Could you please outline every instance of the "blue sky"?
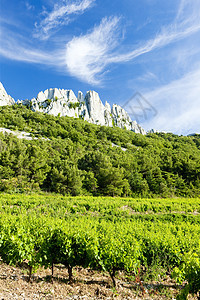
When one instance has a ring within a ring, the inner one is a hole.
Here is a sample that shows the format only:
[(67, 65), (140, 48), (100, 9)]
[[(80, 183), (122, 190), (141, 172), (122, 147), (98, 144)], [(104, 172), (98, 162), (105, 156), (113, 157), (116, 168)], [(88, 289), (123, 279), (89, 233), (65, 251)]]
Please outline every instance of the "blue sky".
[(116, 103), (126, 108), (133, 119), (135, 119), (147, 130), (154, 128), (160, 130), (182, 134), (200, 131), (200, 0), (122, 0), (109, 1), (105, 0), (26, 0), (0, 0), (0, 79), (7, 91), (15, 100), (35, 97), (39, 91), (55, 87), (59, 88), (72, 89), (76, 95), (79, 89), (84, 93), (88, 90), (96, 90), (104, 104), (106, 100), (111, 104)]

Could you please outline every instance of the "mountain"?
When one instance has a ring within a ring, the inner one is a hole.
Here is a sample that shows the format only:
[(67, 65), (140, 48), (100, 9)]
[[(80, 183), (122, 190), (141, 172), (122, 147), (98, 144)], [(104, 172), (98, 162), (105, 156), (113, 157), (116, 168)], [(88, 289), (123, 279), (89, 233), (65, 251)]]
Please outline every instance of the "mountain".
[(58, 115), (63, 116), (67, 116), (76, 118), (80, 118), (91, 123), (99, 125), (103, 125), (111, 127), (117, 127), (126, 129), (137, 133), (146, 134), (145, 130), (135, 121), (132, 121), (129, 115), (123, 108), (118, 105), (114, 104), (111, 109), (110, 105), (106, 100), (105, 106), (102, 102), (97, 92), (93, 91), (88, 91), (84, 97), (83, 93), (79, 90), (77, 98), (72, 90), (68, 90), (53, 88), (55, 89), (50, 88), (43, 92), (39, 92), (36, 98), (30, 100), (26, 100), (18, 101), (17, 104), (22, 104), (29, 107), (32, 111), (36, 111), (50, 114), (56, 116)]
[(1, 82), (0, 83), (0, 106), (11, 105), (15, 104), (15, 103), (14, 99), (10, 96), (8, 95)]

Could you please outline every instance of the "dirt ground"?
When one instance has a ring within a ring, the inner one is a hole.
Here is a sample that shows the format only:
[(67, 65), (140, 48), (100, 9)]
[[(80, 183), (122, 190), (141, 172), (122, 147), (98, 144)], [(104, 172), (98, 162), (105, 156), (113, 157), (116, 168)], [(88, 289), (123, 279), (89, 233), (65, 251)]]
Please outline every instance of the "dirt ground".
[[(32, 277), (31, 282), (28, 281), (27, 271), (1, 263), (0, 266), (0, 300), (16, 300), (14, 299), (22, 300), (45, 299), (63, 299), (67, 300), (74, 299), (80, 299), (85, 300), (90, 299), (121, 299), (125, 300), (136, 299), (175, 299), (177, 294), (180, 290), (180, 286), (176, 285), (170, 278), (165, 278), (165, 280), (161, 282), (157, 282), (145, 283), (128, 280), (126, 276), (121, 273), (116, 281), (117, 287), (113, 288), (108, 274), (101, 273), (88, 269), (74, 268), (73, 273), (74, 279), (73, 283), (69, 283), (67, 270), (61, 266), (56, 266), (54, 269), (54, 282), (51, 281), (51, 270), (40, 269)], [(198, 299), (193, 296), (188, 299)]]

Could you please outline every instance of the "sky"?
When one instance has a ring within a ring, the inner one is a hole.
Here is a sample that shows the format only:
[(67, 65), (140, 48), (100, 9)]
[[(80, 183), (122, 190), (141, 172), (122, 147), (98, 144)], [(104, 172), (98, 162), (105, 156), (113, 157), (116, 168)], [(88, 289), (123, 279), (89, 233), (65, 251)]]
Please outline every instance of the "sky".
[(103, 103), (118, 104), (125, 108), (133, 120), (135, 120), (147, 130), (154, 128), (159, 131), (171, 132), (178, 134), (200, 133), (200, 0), (114, 0), (36, 0), (0, 0), (0, 79), (6, 90), (15, 100), (30, 99), (37, 96), (39, 92), (51, 88), (58, 88), (71, 89), (77, 94), (80, 89), (85, 94), (89, 89), (98, 92)]

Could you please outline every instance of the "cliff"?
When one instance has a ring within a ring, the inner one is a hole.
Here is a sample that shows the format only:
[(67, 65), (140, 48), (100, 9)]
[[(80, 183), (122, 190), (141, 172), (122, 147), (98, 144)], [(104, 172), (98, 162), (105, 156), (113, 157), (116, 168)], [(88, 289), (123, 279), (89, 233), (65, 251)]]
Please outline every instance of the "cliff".
[[(79, 90), (77, 98), (72, 90), (59, 89), (55, 88), (54, 89), (50, 88), (42, 92), (42, 91), (38, 93), (37, 97), (30, 100), (26, 99), (26, 100), (17, 101), (17, 104), (22, 104), (28, 107), (33, 111), (36, 111), (50, 114), (56, 116), (67, 116), (76, 118), (80, 118), (90, 123), (106, 126), (113, 127), (114, 126), (132, 131), (136, 133), (146, 134), (145, 130), (135, 121), (132, 121), (128, 113), (120, 106), (113, 103), (112, 108), (106, 100), (105, 106), (102, 102), (97, 92), (93, 91), (88, 91), (84, 97), (83, 93)], [(0, 86), (0, 105), (11, 105), (15, 103), (12, 97), (7, 94), (2, 84)]]

